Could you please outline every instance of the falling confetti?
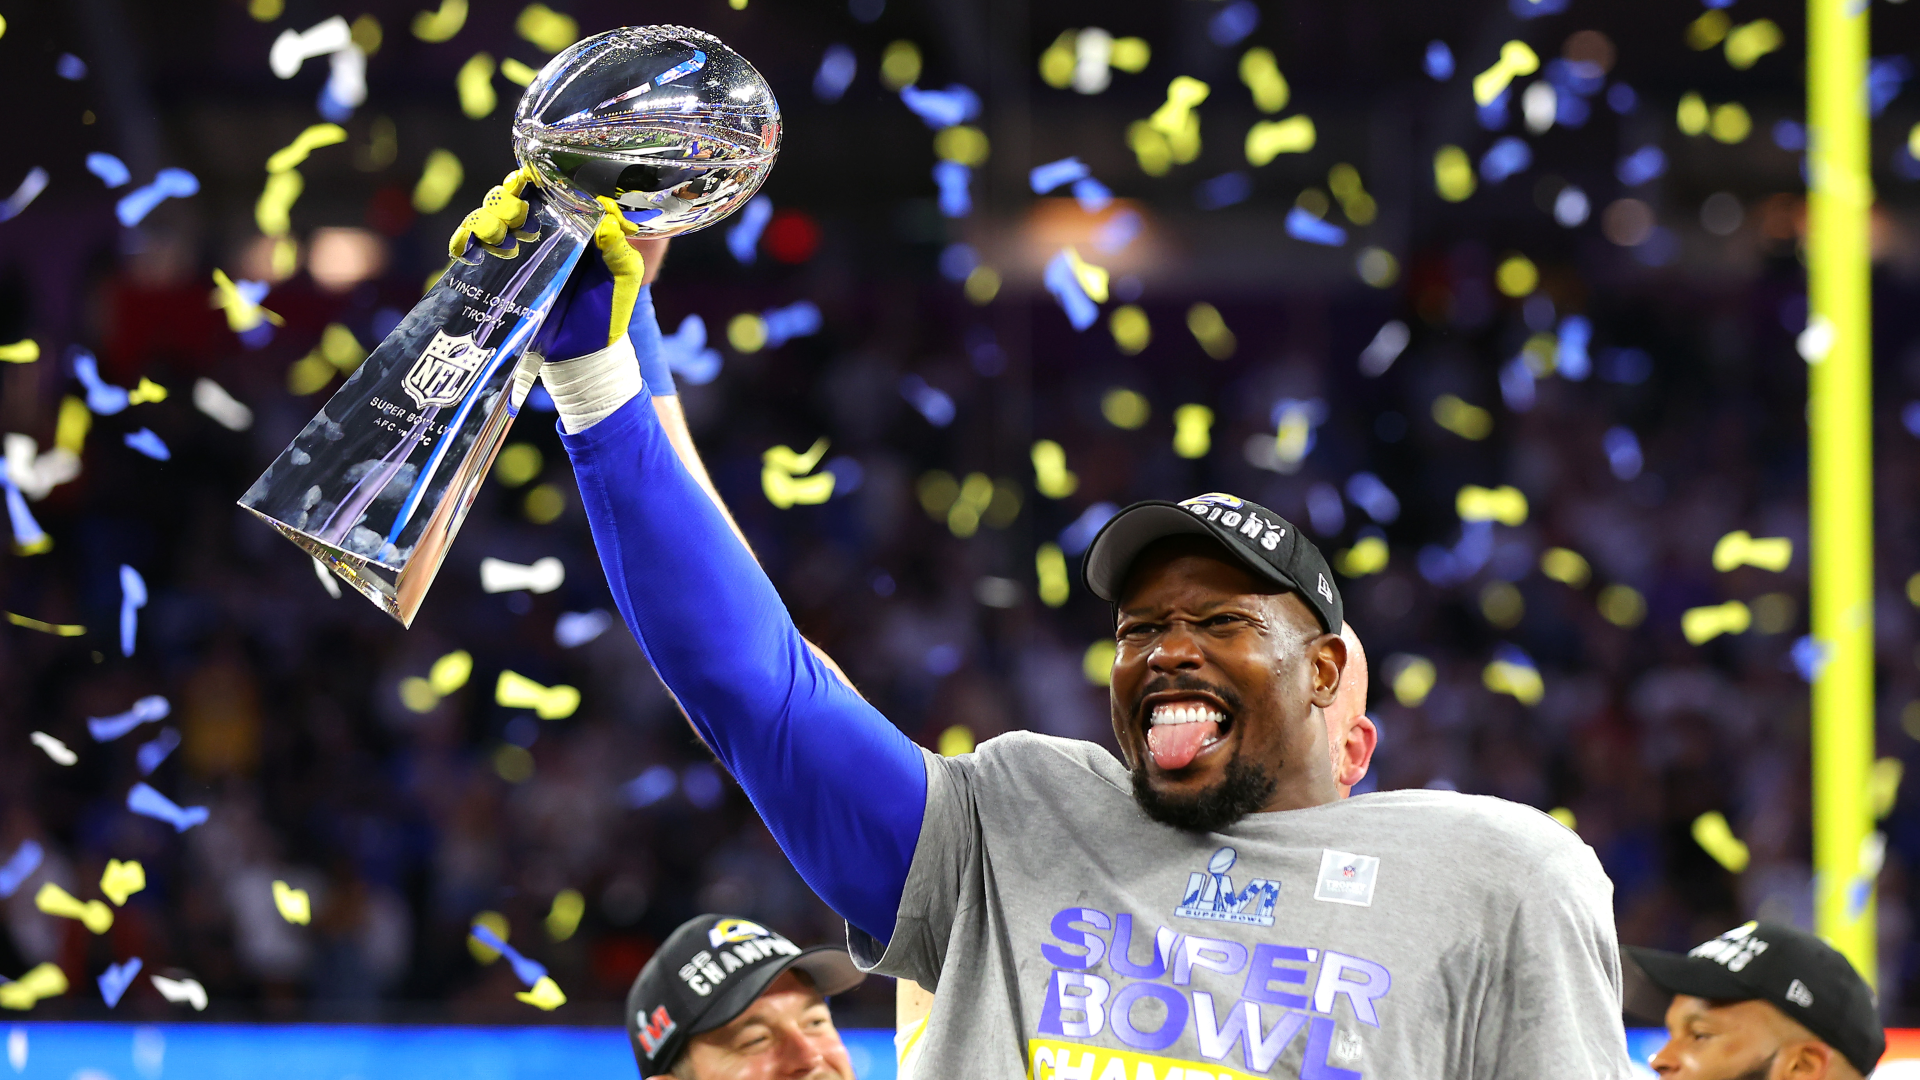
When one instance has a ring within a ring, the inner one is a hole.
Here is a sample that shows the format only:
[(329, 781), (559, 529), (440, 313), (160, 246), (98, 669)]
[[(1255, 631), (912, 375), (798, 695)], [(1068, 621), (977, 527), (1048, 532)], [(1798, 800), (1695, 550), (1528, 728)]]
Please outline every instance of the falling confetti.
[(285, 881), (276, 879), (272, 883), (272, 897), (277, 911), (287, 923), (301, 925), (309, 925), (312, 915), (309, 894), (304, 890), (292, 888)]
[(29, 171), (10, 196), (0, 203), (0, 223), (17, 216), (45, 189), (49, 182), (49, 175), (44, 168), (36, 166)]
[(1069, 594), (1069, 581), (1065, 555), (1058, 544), (1049, 542), (1041, 544), (1036, 553), (1037, 594), (1045, 606), (1057, 608), (1064, 604)]
[(431, 43), (445, 42), (460, 32), (468, 16), (469, 7), (468, 0), (442, 0), (437, 10), (418, 12), (411, 22), (411, 31), (418, 39)]
[(1584, 587), (1591, 578), (1591, 569), (1586, 559), (1571, 549), (1560, 547), (1546, 549), (1541, 555), (1540, 566), (1542, 573), (1550, 579), (1574, 588)]
[(1456, 513), (1462, 521), (1495, 521), (1508, 526), (1519, 526), (1527, 520), (1528, 504), (1525, 495), (1515, 487), (1507, 486), (1491, 489), (1473, 485), (1465, 485), (1458, 492), (1456, 498)]
[(191, 1005), (196, 1011), (204, 1011), (207, 1005), (208, 999), (204, 986), (196, 980), (189, 978), (176, 980), (153, 974), (150, 978), (151, 983), (164, 999), (171, 1003)]
[(148, 594), (144, 580), (136, 570), (128, 565), (122, 564), (119, 571), (119, 578), (122, 594), (120, 613), (120, 639), (123, 656), (132, 657), (134, 650), (137, 625), (137, 611), (148, 603)]
[(17, 1010), (29, 1010), (40, 1000), (65, 994), (69, 988), (68, 978), (58, 966), (50, 962), (44, 962), (34, 967), (14, 982), (0, 983), (0, 1007)]
[(1781, 47), (1785, 40), (1779, 26), (1769, 19), (1761, 19), (1733, 29), (1727, 33), (1724, 43), (1725, 56), (1729, 64), (1737, 70), (1745, 70), (1754, 66), (1758, 60)]
[(196, 408), (222, 426), (233, 431), (246, 431), (253, 422), (252, 410), (236, 399), (217, 383), (207, 377), (199, 377), (193, 387), (192, 400)]
[(478, 52), (465, 62), (456, 74), (456, 90), (463, 113), (471, 119), (481, 119), (491, 114), (497, 103), (497, 95), (490, 83), (496, 67), (492, 56), (485, 52)]
[(43, 882), (34, 899), (35, 907), (44, 913), (58, 917), (75, 919), (96, 935), (105, 933), (114, 923), (113, 910), (101, 900), (81, 901), (53, 882)]
[(580, 891), (568, 888), (556, 894), (544, 922), (549, 937), (556, 942), (562, 942), (570, 939), (578, 928), (586, 908), (585, 900)]
[(31, 513), (23, 494), (10, 476), (0, 476), (0, 488), (4, 488), (4, 497), (14, 537), (14, 546), (16, 553), (26, 556), (43, 553), (52, 547), (51, 537), (43, 530)]
[(123, 196), (116, 205), (116, 214), (123, 226), (132, 227), (140, 223), (162, 202), (168, 198), (186, 198), (198, 193), (200, 185), (196, 177), (185, 169), (167, 168), (159, 171), (152, 182)]
[(36, 840), (23, 840), (20, 846), (0, 867), (0, 900), (12, 896), (41, 865), (44, 857), (44, 850)]
[(171, 452), (162, 439), (148, 428), (142, 428), (136, 431), (125, 434), (122, 439), (126, 445), (145, 456), (158, 461), (168, 461), (171, 457)]
[(1264, 113), (1276, 113), (1285, 107), (1290, 97), (1290, 87), (1280, 71), (1273, 53), (1264, 47), (1257, 47), (1248, 50), (1241, 58), (1238, 69), (1239, 78), (1248, 88), (1257, 107)]
[(1490, 691), (1511, 696), (1524, 705), (1537, 705), (1544, 695), (1544, 683), (1536, 667), (1521, 651), (1510, 646), (1502, 646), (1495, 659), (1483, 669), (1482, 684)]
[(1380, 572), (1387, 567), (1390, 556), (1389, 546), (1384, 538), (1379, 536), (1368, 536), (1360, 539), (1350, 548), (1338, 553), (1335, 562), (1336, 568), (1345, 576), (1356, 578)]
[(114, 155), (102, 152), (92, 152), (87, 155), (85, 162), (87, 170), (100, 179), (110, 189), (119, 187), (129, 182), (131, 178), (131, 173), (125, 164)]
[(570, 716), (578, 709), (581, 699), (580, 692), (574, 687), (563, 685), (547, 687), (510, 670), (502, 670), (495, 687), (495, 701), (503, 707), (532, 709), (542, 720), (559, 720)]
[(1475, 406), (1452, 394), (1442, 394), (1434, 400), (1431, 409), (1432, 418), (1441, 427), (1463, 438), (1473, 441), (1482, 440), (1491, 434), (1493, 423), (1492, 415), (1485, 409)]
[(177, 730), (171, 727), (163, 729), (158, 736), (139, 747), (136, 753), (136, 761), (142, 776), (151, 775), (180, 744), (182, 738)]
[(141, 958), (135, 957), (121, 963), (111, 965), (96, 979), (103, 998), (110, 1009), (116, 1006), (118, 1002), (137, 976), (143, 966)]
[(1455, 72), (1455, 61), (1451, 50), (1444, 41), (1434, 40), (1428, 44), (1423, 57), (1423, 69), (1427, 75), (1437, 81), (1443, 82), (1449, 80)]
[(1321, 219), (1302, 207), (1294, 206), (1285, 217), (1285, 228), (1289, 236), (1302, 241), (1323, 246), (1340, 246), (1345, 244), (1347, 237), (1346, 230)]
[(127, 806), (132, 812), (171, 824), (179, 833), (209, 820), (210, 812), (205, 806), (181, 807), (146, 783), (142, 782), (134, 785), (129, 791)]
[(832, 495), (837, 479), (831, 471), (812, 472), (824, 457), (829, 444), (827, 438), (818, 439), (803, 455), (782, 444), (771, 447), (762, 454), (763, 463), (761, 475), (763, 492), (771, 504), (780, 509), (786, 509), (796, 505), (815, 505), (826, 502)]
[(1281, 153), (1302, 153), (1313, 149), (1317, 140), (1317, 132), (1312, 119), (1303, 114), (1281, 120), (1256, 122), (1249, 130), (1245, 142), (1245, 155), (1249, 164), (1258, 167), (1266, 165)]
[(1057, 253), (1047, 264), (1043, 276), (1043, 282), (1048, 290), (1060, 304), (1074, 330), (1083, 331), (1093, 325), (1099, 314), (1098, 302), (1088, 294), (1083, 277), (1075, 271), (1075, 263), (1079, 261), (1070, 248)]
[(1386, 668), (1391, 674), (1390, 685), (1396, 699), (1402, 705), (1409, 708), (1416, 708), (1423, 704), (1437, 682), (1437, 669), (1431, 660), (1415, 655), (1397, 654), (1388, 660)]
[(70, 766), (78, 762), (78, 755), (59, 739), (43, 732), (35, 731), (30, 734), (30, 741), (44, 751), (49, 758), (59, 765)]
[(751, 265), (755, 260), (757, 248), (764, 230), (773, 217), (774, 208), (765, 195), (755, 195), (739, 213), (739, 217), (735, 224), (728, 228), (726, 235), (727, 247), (737, 261), (745, 265)]
[(1508, 87), (1516, 77), (1532, 74), (1539, 69), (1540, 63), (1537, 54), (1523, 42), (1511, 39), (1502, 46), (1499, 59), (1494, 65), (1474, 78), (1472, 86), (1474, 100), (1480, 107), (1490, 106)]
[(412, 194), (412, 206), (423, 215), (437, 213), (445, 208), (457, 192), (464, 180), (464, 170), (458, 157), (448, 150), (437, 148), (429, 153), (419, 179)]
[(1074, 493), (1078, 485), (1078, 476), (1067, 468), (1065, 451), (1059, 443), (1051, 440), (1040, 440), (1034, 444), (1030, 456), (1034, 468), (1036, 490), (1045, 497), (1053, 499), (1063, 499)]
[(813, 81), (814, 94), (823, 102), (832, 103), (839, 101), (856, 76), (857, 63), (853, 50), (842, 44), (835, 44), (827, 47)]
[(1700, 645), (1724, 634), (1742, 634), (1752, 625), (1752, 615), (1748, 606), (1741, 601), (1731, 600), (1722, 604), (1691, 608), (1684, 612), (1682, 618), (1682, 634), (1690, 644)]
[(32, 339), (24, 339), (16, 342), (0, 345), (0, 362), (24, 364), (37, 361), (40, 357), (40, 348), (38, 342)]
[(1029, 174), (1029, 185), (1034, 193), (1042, 195), (1050, 193), (1060, 187), (1090, 176), (1090, 169), (1076, 157), (1069, 157), (1034, 167)]
[(1437, 151), (1434, 161), (1434, 168), (1436, 191), (1447, 202), (1462, 202), (1473, 194), (1477, 186), (1477, 181), (1471, 161), (1460, 147), (1446, 144)]
[(279, 315), (259, 306), (269, 290), (267, 283), (244, 280), (235, 282), (217, 267), (212, 274), (216, 289), (212, 302), (215, 307), (224, 309), (229, 326), (237, 334), (247, 334), (265, 324), (282, 325), (283, 321)]
[(1696, 844), (1725, 869), (1736, 874), (1743, 872), (1750, 863), (1750, 853), (1747, 845), (1735, 836), (1725, 816), (1719, 811), (1709, 811), (1698, 816), (1691, 825), (1691, 834)]
[(1712, 553), (1712, 563), (1715, 569), (1726, 573), (1742, 566), (1751, 566), (1774, 572), (1784, 571), (1792, 561), (1793, 541), (1787, 537), (1756, 539), (1743, 530), (1728, 533), (1717, 542)]
[(522, 10), (515, 22), (515, 31), (519, 36), (549, 53), (560, 52), (579, 36), (578, 25), (572, 17), (555, 11), (542, 3), (533, 3)]
[(333, 16), (303, 32), (287, 29), (276, 38), (269, 51), (269, 67), (279, 79), (292, 79), (307, 60), (334, 53), (352, 46), (352, 31), (346, 20), (339, 16)]
[(605, 610), (598, 609), (586, 612), (563, 612), (556, 621), (554, 635), (555, 643), (563, 648), (574, 648), (596, 639), (612, 627), (614, 620), (612, 615)]
[(287, 146), (277, 151), (268, 158), (265, 166), (268, 173), (281, 173), (292, 169), (306, 160), (313, 150), (345, 142), (348, 137), (345, 129), (334, 123), (323, 123), (310, 126), (304, 130)]
[(1188, 459), (1197, 459), (1205, 457), (1211, 448), (1211, 429), (1214, 419), (1213, 411), (1204, 405), (1196, 404), (1184, 404), (1174, 411), (1175, 434), (1172, 447), (1178, 456)]
[(1411, 341), (1411, 333), (1407, 324), (1399, 320), (1391, 320), (1381, 327), (1359, 356), (1359, 368), (1361, 373), (1370, 378), (1378, 377), (1386, 372)]
[(1215, 360), (1229, 359), (1237, 349), (1237, 338), (1229, 328), (1218, 310), (1211, 303), (1199, 302), (1190, 307), (1187, 314), (1186, 323), (1190, 332), (1208, 355)]
[(904, 104), (930, 127), (939, 130), (965, 123), (980, 113), (981, 105), (978, 94), (962, 84), (953, 84), (944, 90), (924, 90), (912, 85), (903, 86), (899, 92)]
[(481, 559), (480, 570), (481, 589), (487, 593), (526, 591), (538, 594), (550, 592), (560, 587), (565, 581), (564, 565), (558, 557), (547, 556), (530, 565), (522, 565), (490, 557)]

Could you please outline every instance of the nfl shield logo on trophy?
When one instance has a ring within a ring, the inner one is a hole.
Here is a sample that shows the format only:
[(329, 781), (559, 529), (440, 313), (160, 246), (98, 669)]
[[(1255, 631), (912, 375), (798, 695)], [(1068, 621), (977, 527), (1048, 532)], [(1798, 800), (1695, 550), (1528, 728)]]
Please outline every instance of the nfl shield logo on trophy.
[(450, 336), (443, 331), (438, 330), (404, 378), (402, 386), (421, 408), (456, 405), (468, 391), (494, 349), (478, 349), (472, 335)]

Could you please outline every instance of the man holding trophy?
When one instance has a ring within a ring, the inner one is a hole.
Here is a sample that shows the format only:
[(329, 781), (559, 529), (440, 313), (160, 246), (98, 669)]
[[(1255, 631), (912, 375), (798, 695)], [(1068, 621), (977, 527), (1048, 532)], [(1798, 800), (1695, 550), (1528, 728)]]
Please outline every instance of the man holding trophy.
[[(643, 274), (625, 236), (666, 235), (720, 217), (755, 189), (778, 144), (778, 112), (757, 73), (709, 36), (666, 26), (601, 34), (560, 54), (530, 86), (515, 123), (518, 170), (455, 235), (458, 258), (503, 264), (477, 320), (447, 329), (416, 308), (364, 387), (347, 386), (243, 501), (404, 620), (410, 617), (499, 439), (536, 371), (547, 382), (616, 605), (646, 656), (809, 885), (845, 919), (859, 964), (938, 991), (915, 1055), (920, 1076), (1077, 1077), (1286, 1075), (1312, 1080), (1412, 1077), (1613, 1080), (1631, 1075), (1620, 1023), (1620, 972), (1606, 879), (1590, 849), (1544, 814), (1499, 800), (1423, 790), (1340, 798), (1339, 733), (1328, 730), (1348, 660), (1339, 595), (1322, 554), (1279, 515), (1229, 494), (1133, 505), (1111, 521), (1088, 551), (1084, 583), (1117, 614), (1111, 717), (1124, 762), (1095, 744), (1016, 731), (952, 759), (917, 748), (811, 648), (649, 397), (644, 355), (628, 339)], [(384, 439), (348, 447), (363, 416), (392, 417)], [(469, 452), (449, 471), (439, 456), (460, 437)], [(502, 418), (469, 436), (469, 415)]]

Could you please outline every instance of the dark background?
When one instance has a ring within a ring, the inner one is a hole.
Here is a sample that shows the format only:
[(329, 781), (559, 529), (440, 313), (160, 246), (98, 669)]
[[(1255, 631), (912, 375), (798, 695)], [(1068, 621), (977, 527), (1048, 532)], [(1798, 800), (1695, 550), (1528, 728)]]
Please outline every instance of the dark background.
[[(1082, 655), (1111, 631), (1107, 609), (1078, 586), (1057, 611), (1035, 599), (1035, 552), (1096, 504), (1231, 490), (1279, 510), (1337, 554), (1373, 528), (1391, 545), (1387, 570), (1340, 583), (1375, 666), (1372, 707), (1383, 737), (1365, 788), (1448, 786), (1571, 811), (1613, 878), (1621, 940), (1682, 948), (1754, 915), (1811, 923), (1806, 687), (1789, 654), (1806, 629), (1803, 209), (1798, 153), (1776, 144), (1774, 124), (1802, 114), (1803, 9), (1777, 0), (1738, 0), (1732, 21), (1774, 18), (1786, 45), (1745, 72), (1683, 42), (1696, 5), (1618, 0), (1522, 19), (1504, 2), (1258, 0), (1259, 26), (1231, 48), (1209, 40), (1216, 0), (1061, 2), (890, 0), (871, 22), (832, 2), (571, 3), (581, 32), (667, 20), (713, 31), (761, 68), (785, 109), (785, 150), (764, 191), (792, 230), (818, 226), (818, 249), (737, 263), (718, 228), (677, 241), (656, 293), (665, 329), (698, 312), (726, 358), (717, 380), (682, 392), (702, 454), (800, 624), (907, 734), (930, 746), (956, 725), (978, 740), (1017, 727), (1106, 741), (1105, 693), (1082, 675)], [(205, 982), (217, 1017), (539, 1021), (504, 964), (478, 965), (463, 942), (476, 913), (497, 910), (572, 999), (552, 1020), (614, 1023), (629, 979), (672, 926), (703, 909), (747, 914), (802, 940), (836, 940), (840, 924), (794, 875), (736, 788), (717, 774), (622, 628), (567, 650), (552, 635), (559, 614), (611, 606), (549, 415), (524, 416), (513, 437), (537, 448), (568, 509), (549, 525), (528, 521), (525, 487), (488, 484), (411, 632), (354, 596), (328, 598), (307, 558), (232, 503), (332, 391), (293, 396), (286, 373), (338, 321), (369, 346), (443, 264), (444, 237), (512, 163), (506, 127), (519, 88), (495, 76), (502, 104), (480, 121), (460, 113), (454, 72), (478, 50), (539, 66), (547, 55), (512, 32), (519, 5), (479, 0), (456, 38), (428, 45), (407, 32), (416, 4), (293, 1), (265, 23), (236, 1), (11, 5), (0, 60), (12, 105), (0, 160), (0, 195), (37, 164), (52, 183), (0, 232), (0, 343), (35, 337), (43, 359), (0, 369), (0, 428), (50, 444), (74, 346), (95, 351), (110, 382), (158, 381), (171, 397), (94, 420), (81, 476), (32, 505), (53, 550), (0, 556), (0, 600), (7, 611), (90, 628), (76, 639), (0, 625), (0, 854), (37, 838), (49, 860), (4, 906), (0, 975), (56, 960), (76, 985), (37, 1016), (106, 1016), (92, 978), (128, 956)], [(1909, 88), (1874, 122), (1878, 754), (1912, 760), (1920, 749), (1920, 674), (1907, 580), (1920, 566), (1912, 491), (1920, 453), (1900, 414), (1920, 389), (1920, 170), (1902, 150), (1920, 107)], [(326, 226), (368, 230), (388, 255), (383, 274), (336, 292), (297, 272), (264, 301), (287, 321), (262, 348), (245, 348), (208, 302), (211, 270), (264, 274), (254, 214), (266, 157), (314, 122), (325, 60), (277, 80), (265, 61), (275, 34), (365, 12), (385, 31), (345, 145), (315, 151), (292, 219), (297, 239)], [(1152, 319), (1152, 344), (1126, 357), (1102, 323), (1075, 334), (1038, 277), (1080, 212), (1027, 189), (1027, 169), (1074, 153), (1147, 219), (1146, 235), (1105, 264)], [(1551, 61), (1576, 30), (1600, 30), (1618, 53), (1605, 81), (1636, 92), (1625, 114), (1595, 95), (1585, 124), (1528, 132), (1515, 99), (1502, 132), (1479, 122), (1466, 85), (1516, 36)], [(973, 214), (946, 220), (934, 203), (932, 132), (877, 80), (883, 48), (916, 42), (929, 88), (961, 81), (981, 93), (992, 158), (975, 174)], [(1530, 409), (1503, 399), (1498, 375), (1535, 329), (1492, 272), (1513, 251), (1541, 268), (1534, 318), (1583, 313), (1595, 324), (1592, 378), (1542, 378)], [(136, 747), (161, 726), (96, 745), (84, 724), (163, 693), (185, 742), (150, 782), (213, 819), (184, 835), (123, 809)], [(1920, 1023), (1907, 866), (1920, 851), (1914, 800), (1893, 809), (1880, 905), (1882, 998), (1889, 1021)], [(1464, 483), (1521, 487), (1532, 509), (1466, 580), (1438, 585), (1419, 571), (1422, 547), (1461, 541), (1454, 494)], [(1249, 170), (1240, 143), (1256, 111), (1234, 68), (1249, 45), (1272, 48), (1319, 145)], [(1092, 97), (1042, 83), (1037, 58), (1062, 30), (1093, 25), (1152, 44), (1151, 65)], [(1147, 177), (1124, 141), (1182, 73), (1210, 82), (1200, 160)], [(1380, 217), (1333, 250), (1289, 238), (1285, 212), (1338, 161), (1357, 165)], [(761, 451), (824, 437), (847, 484), (825, 505), (775, 510), (758, 488)], [(915, 493), (930, 470), (1001, 478), (1021, 494), (1017, 518), (961, 539)], [(107, 858), (140, 858), (150, 881), (102, 937), (32, 908), (41, 879), (90, 899)], [(166, 165), (190, 169), (203, 187), (124, 229), (84, 156), (118, 154), (142, 185)], [(1505, 134), (1531, 144), (1532, 166), (1453, 205), (1434, 193), (1433, 152), (1458, 143), (1476, 160)], [(825, 313), (821, 333), (750, 355), (725, 346), (730, 317), (806, 299)], [(1325, 419), (1295, 472), (1255, 464), (1281, 398), (1317, 399)], [(490, 700), (501, 668), (583, 690), (578, 714), (542, 723)], [(1755, 130), (1736, 146), (1678, 132), (1675, 105), (1688, 90), (1748, 108)], [(402, 707), (398, 684), (459, 647), (477, 661), (470, 684), (424, 715)], [(1773, 594), (1756, 629), (1694, 647), (1679, 632), (1684, 609)], [(1713, 571), (1712, 544), (1733, 528), (1796, 542), (1788, 571)], [(544, 596), (482, 594), (477, 563), (563, 559), (566, 585)], [(1481, 671), (1504, 644), (1524, 649), (1546, 681), (1537, 706), (1485, 690)], [(417, 217), (408, 197), (434, 147), (461, 158), (466, 182), (444, 212)], [(969, 242), (1007, 281), (992, 303), (973, 305), (938, 266), (954, 242)], [(1743, 875), (1725, 872), (1690, 839), (1691, 822), (1720, 809), (1754, 853)], [(152, 591), (133, 658), (118, 655), (118, 565), (137, 567)], [(192, 407), (190, 388), (210, 376), (256, 410), (251, 430), (231, 433)], [(1876, 57), (1915, 51), (1920, 5), (1872, 4)], [(1626, 196), (1650, 205), (1662, 231), (1635, 248), (1605, 238), (1605, 209)], [(1229, 360), (1210, 359), (1182, 323), (1196, 300), (1216, 304), (1239, 341)], [(1171, 413), (1185, 402), (1213, 409), (1212, 451), (1199, 461), (1173, 454)], [(1035, 493), (1030, 446), (1060, 441), (1079, 488), (1059, 501)], [(1355, 359), (1389, 318), (1412, 327), (1412, 344), (1382, 377), (1363, 377)], [(1492, 410), (1492, 436), (1468, 442), (1430, 418), (1443, 392)], [(859, 73), (840, 102), (816, 100), (813, 73), (833, 43), (853, 48)], [(1379, 524), (1337, 492), (1366, 470), (1399, 496), (1400, 516)], [(1416, 708), (1399, 703), (1390, 679), (1416, 654), (1437, 664), (1438, 684)], [(1594, 579), (1575, 589), (1540, 574), (1539, 553), (1556, 544), (1584, 554)], [(588, 898), (578, 934), (550, 942), (540, 921), (564, 887)], [(1145, 394), (1153, 415), (1134, 431), (1104, 420), (1100, 400), (1114, 387)], [(267, 891), (277, 877), (313, 891), (311, 927), (281, 922)], [(911, 374), (950, 396), (956, 418), (935, 427), (898, 390)], [(1195, 189), (1233, 169), (1251, 175), (1250, 199), (1202, 211)], [(1669, 170), (1630, 191), (1615, 166), (1645, 144), (1663, 146)], [(1353, 260), (1365, 244), (1391, 251), (1402, 271), (1385, 289), (1362, 283)], [(890, 987), (875, 982), (849, 1003), (842, 1022), (890, 1024)], [(1610, 584), (1644, 597), (1645, 620), (1619, 627), (1598, 612)], [(1564, 228), (1550, 210), (1567, 182), (1591, 199), (1591, 217)], [(1738, 228), (1710, 233), (1700, 210), (1717, 191), (1738, 199)], [(143, 975), (113, 1016), (170, 1014)], [(504, 780), (496, 765), (508, 740), (531, 744), (532, 778)], [(1449, 42), (1459, 71), (1442, 84), (1420, 70), (1429, 40)], [(672, 794), (637, 807), (626, 784), (661, 766)], [(1605, 432), (1633, 431), (1644, 466), (1610, 465)], [(38, 729), (81, 752), (65, 769), (27, 742)], [(172, 447), (163, 464), (122, 445), (141, 426)], [(78, 81), (55, 74), (64, 52), (90, 67)], [(395, 154), (383, 161), (374, 136), (390, 121)]]

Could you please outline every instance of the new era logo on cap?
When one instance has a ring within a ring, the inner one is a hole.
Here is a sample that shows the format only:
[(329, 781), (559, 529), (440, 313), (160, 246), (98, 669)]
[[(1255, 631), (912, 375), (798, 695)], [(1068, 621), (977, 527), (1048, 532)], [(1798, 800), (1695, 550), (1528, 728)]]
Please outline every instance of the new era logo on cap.
[(1785, 992), (1785, 996), (1794, 1003), (1803, 1007), (1812, 1007), (1814, 1000), (1813, 995), (1803, 982), (1798, 979), (1794, 979)]

